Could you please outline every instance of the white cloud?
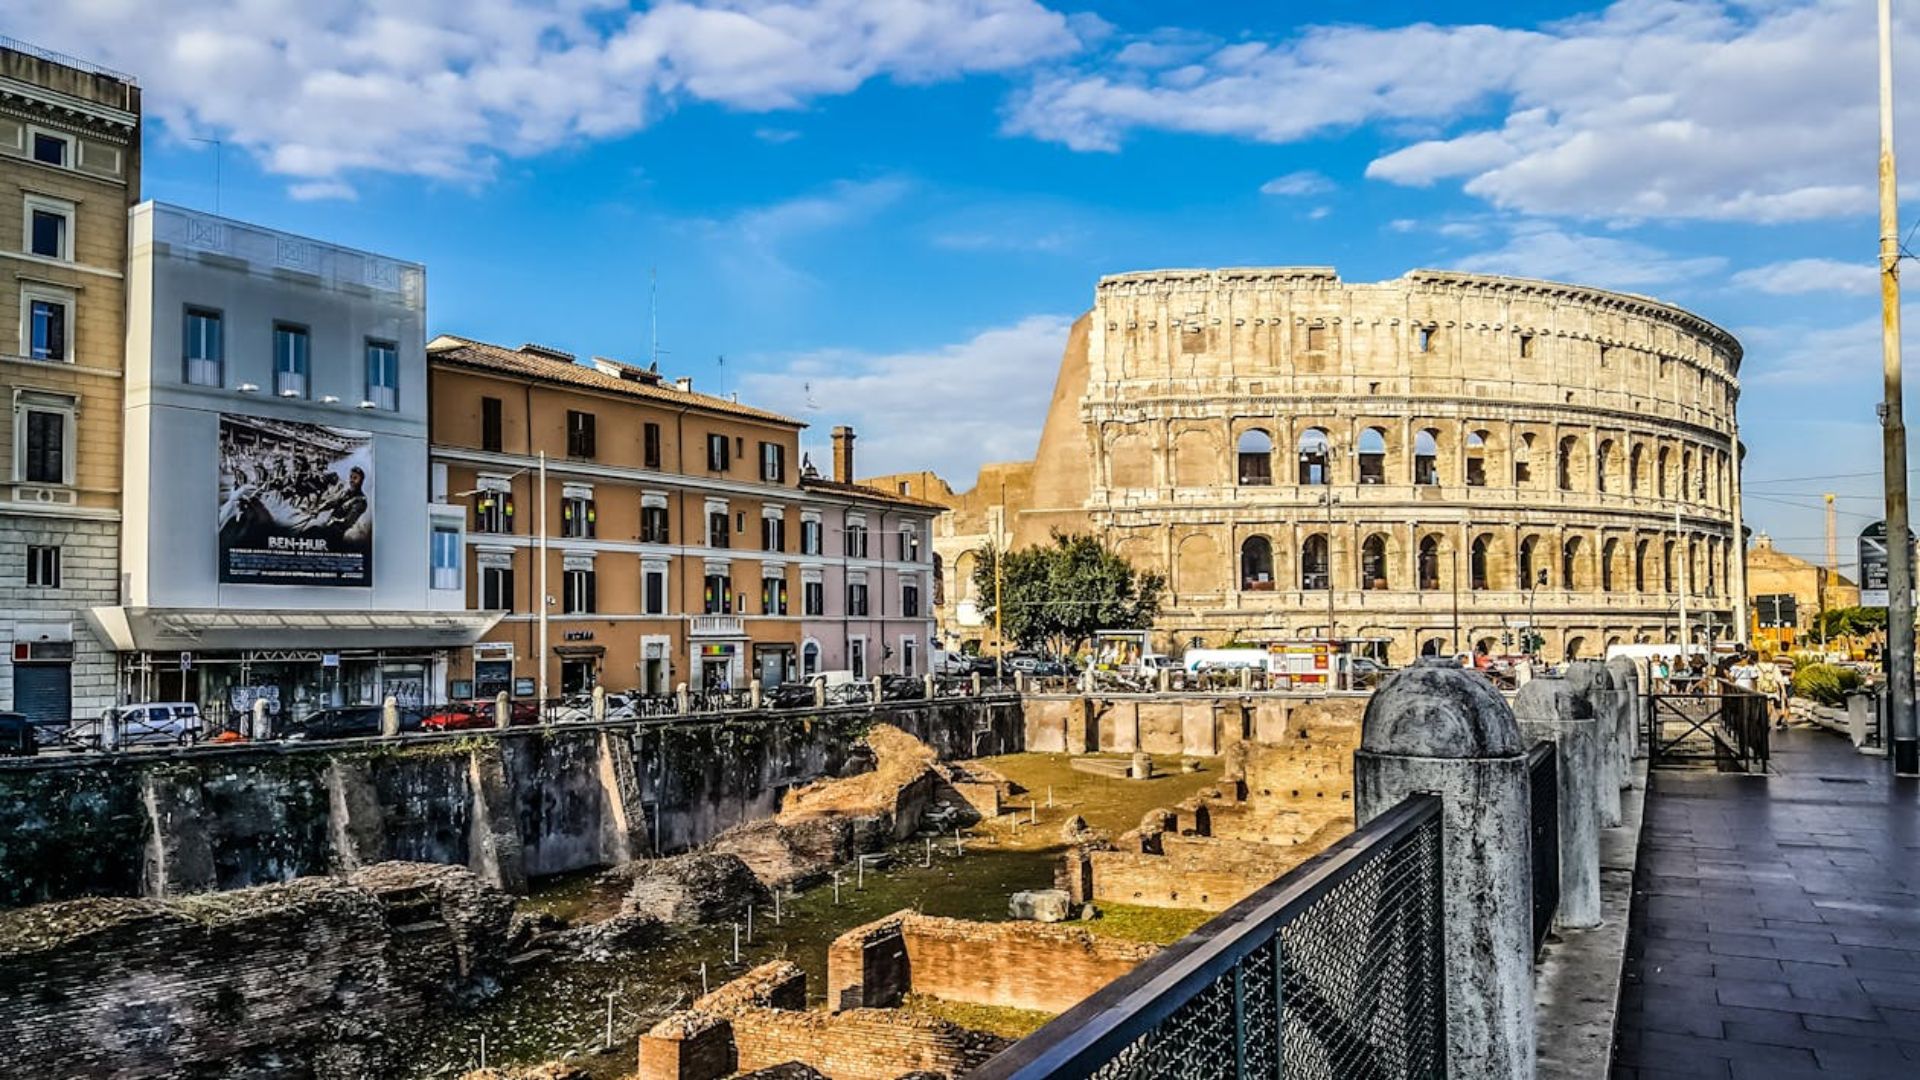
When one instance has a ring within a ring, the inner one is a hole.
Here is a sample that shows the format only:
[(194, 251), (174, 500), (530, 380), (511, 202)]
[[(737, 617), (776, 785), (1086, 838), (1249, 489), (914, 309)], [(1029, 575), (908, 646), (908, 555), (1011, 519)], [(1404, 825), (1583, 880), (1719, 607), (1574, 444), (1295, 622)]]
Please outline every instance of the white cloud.
[(985, 462), (1028, 458), (1034, 453), (1072, 318), (1037, 314), (1007, 326), (985, 330), (964, 341), (928, 349), (879, 354), (848, 350), (827, 350), (759, 363), (762, 369), (741, 379), (741, 398), (810, 422), (805, 445), (817, 466), (828, 468), (827, 431), (835, 424), (850, 423), (858, 432), (858, 472), (863, 476), (918, 469), (935, 469), (959, 490), (970, 486), (979, 466)]
[(1870, 262), (1847, 262), (1824, 258), (1802, 258), (1765, 265), (1738, 272), (1730, 279), (1735, 286), (1775, 295), (1790, 295), (1823, 292), (1841, 292), (1853, 294), (1871, 294), (1877, 291), (1878, 268)]
[(338, 180), (321, 180), (296, 183), (289, 186), (288, 193), (294, 200), (311, 201), (332, 199), (343, 200), (352, 200), (356, 198), (356, 191), (351, 184)]
[(865, 180), (840, 180), (816, 192), (741, 211), (729, 218), (699, 220), (690, 224), (710, 242), (714, 258), (731, 269), (731, 276), (752, 282), (755, 293), (778, 294), (812, 282), (812, 277), (792, 262), (791, 249), (809, 238), (855, 223), (867, 221), (893, 207), (913, 188), (910, 181), (895, 176)]
[(1260, 188), (1261, 193), (1274, 196), (1299, 197), (1323, 194), (1334, 190), (1335, 186), (1332, 181), (1322, 174), (1313, 170), (1301, 170), (1277, 177), (1266, 182)]
[(1726, 261), (1718, 257), (1677, 257), (1640, 243), (1617, 238), (1569, 232), (1541, 222), (1524, 222), (1512, 226), (1503, 246), (1455, 260), (1452, 266), (1462, 270), (1551, 279), (1625, 290), (1640, 290), (1684, 284), (1721, 271)]
[[(1875, 131), (1873, 9), (1865, 0), (1619, 0), (1601, 13), (1526, 31), (1481, 25), (1310, 28), (1283, 42), (1240, 42), (1160, 67), (1139, 63), (1079, 67), (1041, 78), (1015, 99), (1006, 128), (1084, 150), (1115, 150), (1132, 129), (1157, 129), (1286, 143), (1370, 123), (1440, 132), (1383, 154), (1367, 170), (1370, 178), (1411, 186), (1450, 181), (1505, 211), (1617, 221), (1672, 218), (1772, 222), (1826, 218), (1871, 208)], [(1920, 77), (1902, 72), (1903, 117), (1920, 115)], [(1897, 27), (1896, 56), (1920, 56), (1920, 27)]]
[(63, 4), (0, 0), (0, 20), (31, 28), (36, 42), (132, 72), (142, 80), (145, 107), (173, 137), (217, 136), (254, 154), (266, 169), (333, 197), (356, 171), (390, 172), (465, 182), (487, 178), (499, 157), (533, 154), (566, 144), (629, 134), (681, 101), (700, 101), (748, 111), (794, 108), (822, 95), (847, 93), (875, 77), (918, 84), (980, 72), (1013, 71), (1079, 48), (1078, 30), (1098, 29), (1027, 0), (668, 0), (631, 12), (622, 0), (415, 0), (404, 5), (365, 0), (294, 4), (248, 0), (67, 0)]

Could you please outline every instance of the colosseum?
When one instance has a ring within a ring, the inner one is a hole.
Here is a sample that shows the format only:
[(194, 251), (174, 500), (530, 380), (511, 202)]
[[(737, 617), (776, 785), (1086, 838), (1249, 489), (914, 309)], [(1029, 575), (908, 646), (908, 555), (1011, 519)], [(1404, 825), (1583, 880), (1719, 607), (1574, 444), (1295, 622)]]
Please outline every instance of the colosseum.
[(1395, 665), (1421, 654), (1512, 651), (1523, 627), (1535, 628), (1549, 657), (1594, 656), (1612, 643), (1677, 641), (1683, 597), (1695, 638), (1745, 625), (1736, 416), (1740, 344), (1724, 329), (1681, 309), (1641, 296), (1538, 280), (1420, 269), (1381, 283), (1346, 283), (1327, 267), (1126, 272), (1099, 280), (1092, 309), (1074, 325), (1034, 461), (987, 466), (972, 491), (958, 495), (931, 473), (902, 474), (873, 481), (948, 503), (935, 543), (949, 572), (941, 610), (950, 645), (982, 636), (971, 579), (972, 553), (988, 542), (1042, 542), (1052, 528), (1096, 531), (1137, 567), (1166, 575), (1169, 593), (1157, 628), (1166, 646), (1311, 637), (1362, 639)]

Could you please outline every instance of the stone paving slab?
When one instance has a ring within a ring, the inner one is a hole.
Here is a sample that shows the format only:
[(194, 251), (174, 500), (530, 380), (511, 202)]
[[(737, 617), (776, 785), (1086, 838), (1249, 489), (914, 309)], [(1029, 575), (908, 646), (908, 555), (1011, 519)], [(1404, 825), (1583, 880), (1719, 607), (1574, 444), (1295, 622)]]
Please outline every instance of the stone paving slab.
[(1920, 1078), (1920, 785), (1890, 778), (1884, 759), (1858, 755), (1846, 740), (1816, 729), (1797, 728), (1774, 734), (1773, 776), (1657, 771), (1650, 776), (1613, 1056), (1612, 1080), (1855, 1078)]

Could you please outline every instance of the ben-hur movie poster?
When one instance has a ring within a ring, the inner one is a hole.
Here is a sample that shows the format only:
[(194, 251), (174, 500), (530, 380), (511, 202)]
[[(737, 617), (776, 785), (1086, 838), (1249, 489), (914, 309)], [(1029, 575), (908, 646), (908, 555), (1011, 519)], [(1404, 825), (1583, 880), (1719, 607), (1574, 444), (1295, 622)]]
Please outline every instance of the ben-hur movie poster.
[(301, 422), (223, 414), (220, 423), (219, 581), (224, 584), (274, 584), (366, 587), (372, 585), (372, 436), (367, 432)]

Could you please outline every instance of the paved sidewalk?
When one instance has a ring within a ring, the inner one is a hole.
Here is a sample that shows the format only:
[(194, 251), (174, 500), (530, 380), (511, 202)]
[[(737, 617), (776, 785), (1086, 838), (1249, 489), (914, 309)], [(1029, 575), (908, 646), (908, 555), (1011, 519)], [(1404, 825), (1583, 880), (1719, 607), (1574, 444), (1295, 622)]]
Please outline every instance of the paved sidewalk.
[(1920, 1077), (1920, 785), (1889, 778), (1885, 759), (1858, 755), (1844, 738), (1798, 727), (1774, 734), (1774, 776), (1763, 778), (1705, 772), (1656, 771), (1650, 778), (1615, 1047), (1613, 1079), (1846, 1077), (1861, 1080)]

